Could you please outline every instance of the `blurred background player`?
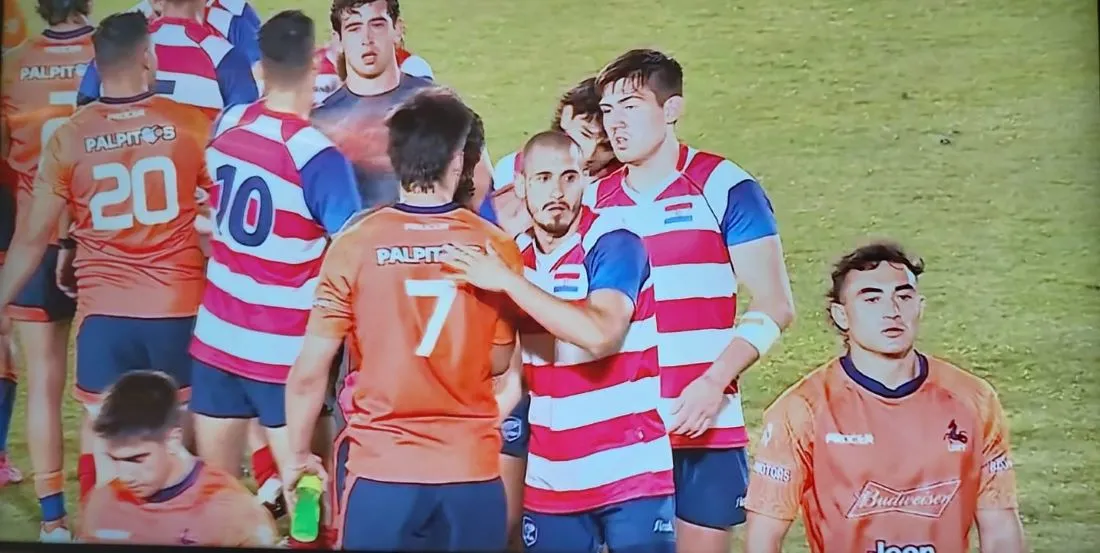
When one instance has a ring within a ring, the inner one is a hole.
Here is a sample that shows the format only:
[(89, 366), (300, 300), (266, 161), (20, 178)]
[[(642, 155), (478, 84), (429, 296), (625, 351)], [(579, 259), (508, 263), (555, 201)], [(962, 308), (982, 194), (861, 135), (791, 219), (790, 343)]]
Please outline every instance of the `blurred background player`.
[(103, 441), (116, 478), (91, 493), (81, 517), (79, 540), (86, 543), (142, 544), (177, 546), (242, 547), (273, 547), (277, 540), (274, 522), (266, 510), (256, 504), (252, 495), (236, 478), (192, 456), (183, 444), (182, 419), (186, 416), (177, 399), (178, 384), (161, 372), (139, 371), (129, 373), (119, 379), (105, 396), (103, 406), (94, 423), (94, 432)]
[[(3, 63), (2, 116), (0, 123), (0, 147), (5, 163), (12, 171), (19, 213), (28, 214), (31, 206), (34, 182), (45, 145), (55, 131), (75, 110), (76, 91), (82, 75), (93, 57), (92, 36), (94, 29), (89, 22), (90, 0), (38, 0), (36, 10), (46, 25), (46, 29), (5, 54)], [(27, 383), (27, 414), (28, 448), (42, 515), (44, 537), (64, 524), (62, 402), (67, 371), (70, 323), (75, 310), (75, 302), (59, 288), (55, 275), (63, 249), (72, 247), (71, 241), (59, 237), (57, 220), (52, 220), (46, 251), (40, 263), (12, 303), (8, 314), (14, 319)], [(5, 450), (4, 443), (15, 397), (14, 378), (0, 377), (0, 454)], [(0, 484), (20, 476), (0, 458)], [(23, 226), (36, 221), (22, 221)]]
[(458, 245), (447, 264), (457, 272), (452, 278), (489, 291), (503, 291), (532, 321), (518, 324), (524, 371), (530, 391), (530, 447), (521, 538), (528, 551), (599, 551), (604, 544), (610, 552), (675, 552), (672, 458), (669, 438), (658, 409), (660, 390), (653, 290), (649, 283), (650, 267), (643, 241), (611, 216), (598, 216), (580, 203), (587, 181), (583, 175), (584, 152), (566, 133), (548, 130), (529, 139), (522, 152), (523, 168), (514, 188), (534, 221), (533, 229), (517, 237), (525, 267), (524, 276), (509, 269), (496, 254)]
[[(581, 147), (584, 157), (583, 167), (586, 176), (592, 179), (602, 178), (621, 166), (608, 145), (601, 123), (600, 94), (595, 87), (595, 77), (589, 77), (566, 92), (558, 102), (550, 129), (565, 132)], [(498, 160), (493, 173), (493, 190), (480, 205), (479, 213), (485, 218), (497, 224), (513, 235), (530, 229), (531, 221), (523, 201), (516, 198), (512, 184), (521, 171), (522, 157), (517, 151)]]
[(522, 270), (517, 248), (508, 236), (453, 201), (468, 152), (480, 152), (484, 144), (467, 144), (467, 137), (476, 127), (476, 115), (451, 93), (438, 88), (419, 92), (400, 106), (388, 119), (388, 150), (402, 185), (400, 202), (365, 215), (336, 237), (325, 260), (304, 345), (287, 381), (287, 414), (292, 446), (300, 460), (284, 478), (289, 491), (303, 472), (325, 474), (318, 460), (309, 455), (309, 435), (323, 402), (333, 357), (347, 337), (354, 341), (352, 357), (363, 361), (352, 366), (339, 399), (348, 424), (338, 445), (334, 481), (339, 503), (339, 546), (348, 549), (395, 550), (502, 550), (506, 543), (506, 506), (498, 468), (500, 410), (494, 394), (493, 377), (507, 372), (514, 348), (514, 328), (506, 316), (504, 296), (459, 286), (445, 279), (440, 254), (445, 243), (482, 245), (491, 242), (514, 271)]
[[(156, 72), (156, 59), (144, 15), (132, 11), (105, 18), (93, 35), (95, 60), (103, 75), (104, 97), (79, 111), (57, 129), (46, 146), (35, 182), (33, 202), (19, 226), (0, 279), (0, 305), (8, 306), (42, 260), (58, 220), (66, 210), (73, 220), (71, 234), (76, 243), (76, 277), (78, 289), (75, 348), (77, 398), (86, 406), (88, 424), (98, 407), (99, 397), (122, 373), (154, 366), (172, 375), (185, 389), (190, 385), (191, 360), (187, 350), (204, 283), (205, 259), (194, 224), (198, 208), (196, 195), (211, 187), (202, 154), (209, 136), (209, 121), (199, 110), (153, 94), (150, 88)], [(77, 473), (83, 497), (96, 483), (95, 438), (85, 424)]]
[(914, 349), (925, 302), (917, 284), (924, 267), (893, 243), (875, 243), (854, 250), (834, 264), (828, 296), (830, 321), (845, 339), (846, 351), (790, 387), (766, 410), (761, 440), (756, 450), (746, 508), (749, 512), (745, 552), (750, 553), (778, 553), (790, 524), (801, 509), (811, 552), (864, 551), (879, 553), (907, 551), (967, 551), (970, 525), (977, 524), (981, 553), (1022, 553), (1025, 549), (1006, 417), (995, 391), (984, 379)]
[[(308, 120), (312, 102), (314, 34), (313, 21), (299, 11), (286, 11), (271, 18), (260, 30), (263, 72), (267, 77), (266, 97), (255, 103), (231, 107), (219, 119), (205, 157), (215, 182), (211, 203), (216, 207), (207, 282), (190, 352), (195, 359), (191, 408), (196, 415), (195, 428), (199, 455), (210, 464), (233, 474), (237, 472), (248, 420), (257, 416), (272, 447), (269, 453), (252, 452), (256, 455), (272, 455), (281, 467), (292, 461), (286, 437), (285, 378), (300, 350), (328, 237), (336, 233), (362, 206), (350, 163)], [(265, 486), (281, 494), (282, 486), (273, 470), (269, 475), (253, 468), (262, 500)]]
[(2, 33), (2, 41), (0, 41), (0, 48), (5, 51), (22, 43), (27, 37), (27, 33), (26, 20), (22, 10), (17, 0), (4, 0), (2, 7), (2, 22), (3, 26)]
[[(747, 435), (737, 383), (738, 377), (767, 352), (794, 318), (793, 300), (773, 210), (764, 190), (753, 177), (723, 157), (695, 150), (678, 142), (675, 126), (683, 111), (683, 72), (678, 62), (654, 50), (630, 50), (611, 62), (597, 77), (604, 126), (615, 155), (626, 166), (586, 190), (586, 203), (598, 211), (622, 216), (645, 240), (652, 264), (665, 421), (672, 435), (675, 466), (678, 549), (684, 553), (728, 553), (732, 527), (745, 521), (741, 505), (747, 484)], [(751, 295), (748, 311), (735, 326), (738, 291)]]
[[(154, 92), (181, 103), (201, 108), (211, 121), (227, 106), (256, 101), (258, 93), (250, 64), (245, 55), (217, 32), (203, 23), (204, 0), (152, 0), (153, 10), (161, 15), (148, 24), (158, 60), (158, 67)], [(86, 73), (80, 87), (78, 105), (83, 105), (99, 97), (102, 92), (98, 68), (94, 63)]]
[[(353, 161), (364, 204), (370, 207), (398, 202), (400, 184), (386, 151), (387, 144), (385, 118), (392, 109), (419, 89), (434, 86), (430, 80), (403, 74), (397, 61), (397, 50), (402, 38), (399, 0), (334, 0), (331, 10), (331, 24), (339, 42), (344, 64), (345, 79), (343, 85), (314, 110), (314, 123)], [(472, 197), (462, 203), (476, 207), (490, 188), (492, 167), (485, 155), (475, 174), (476, 187)]]
[[(257, 12), (247, 0), (206, 0), (202, 21), (211, 27), (242, 52), (251, 64), (258, 62), (260, 57), (258, 41), (258, 31), (262, 22)], [(131, 11), (141, 11), (150, 19), (160, 16), (154, 7), (158, 0), (144, 0), (131, 9)]]

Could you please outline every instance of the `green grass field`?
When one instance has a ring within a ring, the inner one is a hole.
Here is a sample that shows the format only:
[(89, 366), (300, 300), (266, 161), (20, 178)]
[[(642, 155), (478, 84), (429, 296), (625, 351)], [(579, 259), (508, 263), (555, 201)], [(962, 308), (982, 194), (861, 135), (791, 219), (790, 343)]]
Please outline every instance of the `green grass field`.
[[(822, 304), (828, 262), (868, 237), (894, 237), (924, 255), (929, 267), (922, 289), (929, 298), (921, 347), (987, 377), (999, 390), (1011, 420), (1025, 526), (1033, 551), (1056, 553), (1095, 551), (1100, 539), (1100, 440), (1100, 412), (1096, 408), (1100, 361), (1100, 216), (1100, 114), (1096, 3), (1077, 0), (1039, 2), (980, 0), (846, 2), (838, 0), (779, 3), (760, 0), (603, 1), (407, 0), (405, 7), (412, 49), (430, 61), (440, 81), (454, 86), (484, 116), (494, 157), (513, 151), (526, 136), (547, 127), (557, 95), (628, 47), (653, 46), (672, 52), (685, 67), (688, 111), (680, 130), (686, 142), (730, 157), (763, 180), (779, 215), (800, 318), (777, 351), (752, 371), (745, 386), (749, 421), (754, 428), (766, 403), (805, 372), (837, 352), (839, 343), (825, 323)], [(31, 540), (37, 537), (37, 505), (30, 483), (0, 491), (0, 539)], [(70, 512), (76, 512), (75, 458), (78, 410), (71, 402), (66, 407)], [(327, 33), (327, 2), (260, 1), (257, 6), (267, 16), (284, 7), (305, 5)], [(17, 465), (29, 471), (21, 413), (10, 444)], [(130, 2), (96, 0), (98, 18)], [(789, 537), (787, 551), (806, 551), (800, 529)]]

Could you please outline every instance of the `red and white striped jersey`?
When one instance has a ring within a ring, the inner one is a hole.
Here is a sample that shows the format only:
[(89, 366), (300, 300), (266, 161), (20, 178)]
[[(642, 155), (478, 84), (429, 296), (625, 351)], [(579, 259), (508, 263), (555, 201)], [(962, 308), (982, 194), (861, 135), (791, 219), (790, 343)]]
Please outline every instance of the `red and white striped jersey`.
[[(202, 22), (242, 51), (251, 64), (259, 60), (258, 31), (261, 25), (259, 15), (247, 0), (207, 0)], [(158, 18), (149, 0), (144, 0), (133, 7), (130, 11), (140, 11), (150, 19)]]
[[(629, 227), (644, 238), (652, 265), (661, 376), (662, 412), (668, 424), (672, 402), (686, 386), (704, 373), (734, 338), (738, 285), (727, 248), (778, 233), (770, 202), (755, 179), (738, 166), (720, 156), (681, 146), (676, 171), (665, 185), (641, 194), (627, 185), (629, 167), (609, 175), (585, 191), (584, 203), (602, 214), (613, 214), (626, 220)], [(672, 445), (678, 448), (730, 448), (748, 445), (739, 390), (736, 381), (726, 389), (726, 402), (710, 431), (695, 439), (673, 434)]]
[(549, 514), (578, 513), (638, 498), (673, 494), (671, 445), (659, 411), (660, 391), (654, 292), (649, 280), (649, 262), (641, 238), (607, 216), (597, 216), (583, 207), (578, 230), (548, 254), (540, 252), (530, 232), (517, 236), (527, 278), (548, 293), (567, 301), (583, 301), (596, 290), (617, 290), (636, 304), (632, 320), (619, 352), (600, 358), (553, 336), (532, 320), (523, 322), (519, 328), (525, 376), (531, 395), (529, 416), (530, 436), (524, 503), (525, 510)]
[[(327, 45), (317, 49), (315, 56), (316, 72), (314, 90), (314, 101), (318, 105), (343, 84), (337, 68), (338, 53)], [(434, 76), (430, 66), (425, 59), (398, 47), (397, 52), (397, 61), (403, 73), (413, 76), (432, 80)]]
[(207, 282), (190, 352), (196, 359), (220, 369), (258, 381), (281, 383), (299, 353), (329, 236), (338, 231), (350, 217), (362, 209), (351, 164), (324, 135), (299, 116), (270, 110), (262, 101), (227, 109), (216, 124), (214, 137), (205, 154), (215, 185), (210, 201), (214, 208), (215, 229), (211, 241), (211, 256), (207, 268)]

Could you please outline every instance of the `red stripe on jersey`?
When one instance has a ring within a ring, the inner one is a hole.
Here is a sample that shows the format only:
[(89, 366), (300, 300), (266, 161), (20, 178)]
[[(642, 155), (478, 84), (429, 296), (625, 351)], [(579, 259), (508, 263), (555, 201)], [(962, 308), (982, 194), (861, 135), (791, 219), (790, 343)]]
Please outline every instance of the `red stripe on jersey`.
[(665, 438), (667, 432), (657, 409), (642, 413), (630, 414), (572, 429), (556, 431), (532, 424), (530, 451), (538, 456), (551, 461), (567, 461), (579, 459), (601, 452), (654, 441)]
[(641, 321), (649, 318), (655, 316), (657, 309), (657, 303), (655, 297), (654, 289), (652, 285), (647, 285), (640, 292), (635, 303), (635, 307), (632, 321)]
[(298, 337), (304, 335), (310, 313), (310, 311), (251, 304), (243, 301), (222, 290), (208, 280), (204, 293), (203, 305), (210, 313), (227, 323), (261, 333)]
[(309, 241), (320, 239), (326, 235), (325, 230), (312, 219), (308, 219), (295, 212), (280, 210), (276, 210), (274, 220), (273, 234), (283, 238), (291, 238)]
[(606, 389), (613, 386), (657, 376), (660, 370), (656, 362), (657, 358), (656, 346), (640, 352), (630, 352), (618, 353), (608, 357), (574, 365), (562, 366), (524, 364), (525, 378), (532, 393), (551, 398), (566, 398), (589, 392)]
[[(228, 157), (253, 163), (285, 181), (300, 186), (300, 173), (294, 164), (293, 159), (286, 151), (285, 145), (255, 133), (246, 131), (234, 133), (233, 140), (216, 140), (211, 146)], [(248, 124), (242, 121), (241, 125)]]
[(657, 301), (657, 311), (661, 314), (657, 319), (657, 329), (659, 333), (679, 332), (696, 330), (729, 329), (734, 327), (736, 314), (736, 295), (729, 298), (691, 298)]
[[(697, 379), (711, 367), (712, 363), (700, 363), (691, 365), (669, 366), (661, 367), (661, 398), (677, 398), (686, 386)], [(739, 384), (735, 381), (725, 388), (726, 394), (737, 394)]]
[(617, 207), (635, 206), (636, 204), (632, 198), (623, 190), (626, 171), (623, 171), (619, 171), (602, 180), (597, 184), (595, 206), (598, 209)]
[(202, 342), (198, 338), (193, 338), (189, 350), (191, 356), (203, 363), (216, 367), (233, 367), (232, 374), (236, 374), (252, 380), (270, 383), (285, 384), (290, 367), (256, 362), (234, 356), (212, 347)]
[(208, 55), (200, 47), (171, 46), (156, 44), (155, 49), (159, 71), (170, 72), (196, 76), (212, 80), (217, 80), (216, 70)]
[(651, 263), (655, 267), (663, 267), (688, 264), (702, 264), (706, 263), (721, 264), (730, 264), (728, 250), (721, 235), (713, 231), (687, 229), (664, 232), (645, 237), (645, 244), (650, 254)]
[(298, 264), (283, 263), (264, 259), (242, 253), (236, 252), (220, 242), (214, 241), (211, 244), (212, 256), (217, 259), (233, 273), (247, 275), (260, 284), (295, 288), (299, 288), (312, 278), (317, 275), (323, 258)]
[(589, 510), (640, 498), (673, 494), (673, 479), (672, 470), (653, 473), (644, 473), (590, 489), (573, 491), (553, 491), (526, 486), (524, 492), (524, 507), (532, 511), (550, 514), (564, 514), (575, 513), (579, 509)]
[(676, 170), (681, 172), (685, 170), (685, 166), (688, 160), (688, 156), (690, 152), (690, 148), (685, 144), (681, 143), (678, 150), (678, 156), (676, 166)]
[(695, 448), (720, 449), (742, 447), (749, 443), (749, 437), (745, 426), (734, 428), (721, 428), (708, 430), (698, 437), (694, 438), (676, 434), (670, 435), (670, 440), (674, 449)]
[(581, 276), (579, 272), (560, 272), (553, 275), (555, 280), (569, 279), (574, 280), (580, 279)]
[(718, 156), (697, 152), (692, 158), (688, 165), (679, 178), (671, 184), (656, 197), (657, 201), (686, 196), (702, 196), (705, 185), (710, 176), (723, 159)]

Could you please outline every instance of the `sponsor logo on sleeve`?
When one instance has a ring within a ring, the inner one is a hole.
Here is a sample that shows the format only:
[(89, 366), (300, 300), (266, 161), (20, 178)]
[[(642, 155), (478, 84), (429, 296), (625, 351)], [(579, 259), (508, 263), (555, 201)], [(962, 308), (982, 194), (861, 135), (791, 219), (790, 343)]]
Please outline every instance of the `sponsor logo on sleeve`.
[(988, 463), (987, 469), (990, 474), (996, 474), (1008, 471), (1013, 469), (1013, 463), (1007, 453), (1003, 453)]
[(755, 473), (772, 480), (783, 483), (789, 483), (792, 478), (791, 470), (785, 466), (774, 464), (761, 460), (758, 460), (753, 463), (752, 471)]

